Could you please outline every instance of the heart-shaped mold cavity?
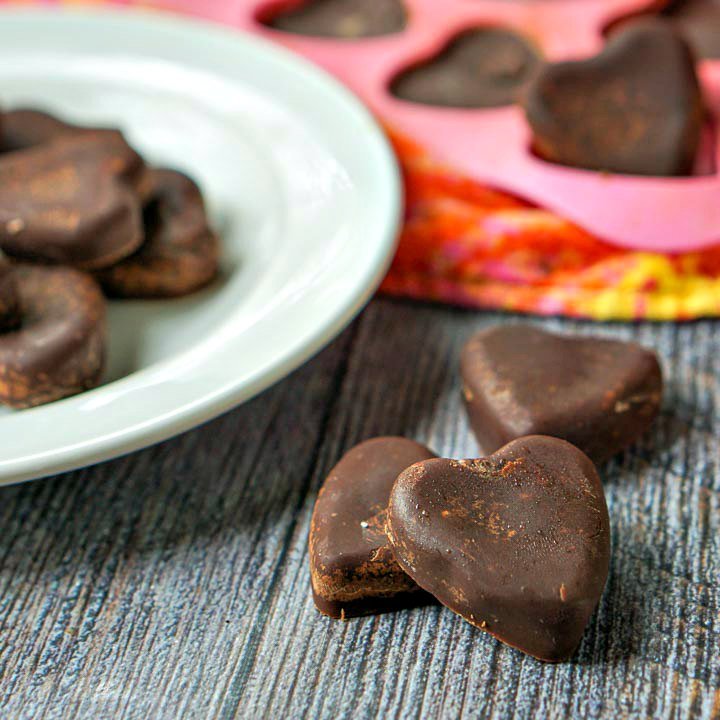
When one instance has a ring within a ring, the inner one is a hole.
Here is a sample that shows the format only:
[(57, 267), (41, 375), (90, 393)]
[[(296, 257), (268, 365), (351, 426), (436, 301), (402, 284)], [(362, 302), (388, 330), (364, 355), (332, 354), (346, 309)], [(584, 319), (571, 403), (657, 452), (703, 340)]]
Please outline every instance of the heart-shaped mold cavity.
[(587, 60), (563, 62), (545, 66), (530, 83), (524, 102), (527, 118), (533, 131), (533, 146), (538, 155), (546, 160), (573, 167), (634, 175), (665, 176), (687, 175), (692, 171), (701, 138), (704, 119), (703, 99), (695, 68), (694, 57), (687, 44), (667, 23), (650, 19), (631, 22), (612, 34), (606, 47), (600, 54)]
[(467, 30), (453, 38), (438, 55), (399, 74), (391, 83), (391, 93), (402, 100), (428, 105), (461, 108), (485, 108), (505, 106), (515, 103), (541, 59), (536, 49), (521, 36), (509, 30), (493, 27), (483, 27)]
[(294, 3), (287, 9), (273, 12), (262, 19), (263, 24), (280, 31), (301, 35), (347, 39), (353, 39), (382, 36), (400, 32), (406, 25), (406, 11), (400, 0), (310, 0), (301, 4)]
[(663, 16), (668, 18), (683, 35), (690, 44), (698, 57), (705, 59), (720, 59), (720, 0), (673, 0), (663, 12)]

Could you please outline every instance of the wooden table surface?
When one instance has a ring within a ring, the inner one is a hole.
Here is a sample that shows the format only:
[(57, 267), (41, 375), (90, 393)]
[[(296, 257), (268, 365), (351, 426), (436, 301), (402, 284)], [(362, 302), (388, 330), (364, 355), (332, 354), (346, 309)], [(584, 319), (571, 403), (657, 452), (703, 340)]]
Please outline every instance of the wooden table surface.
[(328, 620), (317, 613), (310, 598), (307, 547), (309, 518), (321, 480), (343, 452), (362, 439), (381, 434), (406, 434), (454, 458), (474, 456), (476, 448), (461, 407), (457, 361), (462, 342), (475, 330), (496, 322), (518, 322), (518, 318), (377, 299), (339, 339), (303, 368), (255, 400), (198, 430), (129, 457), (49, 480), (0, 489), (0, 713), (3, 718), (369, 718), (373, 717), (612, 718), (720, 718), (720, 473), (717, 448), (720, 429), (720, 336), (717, 323), (642, 325), (594, 325), (561, 321), (530, 321), (557, 328), (637, 339), (660, 352), (668, 382), (663, 415), (641, 445), (602, 468), (612, 523), (613, 551), (608, 587), (573, 662), (547, 666), (502, 645), (442, 608), (434, 607), (345, 622)]

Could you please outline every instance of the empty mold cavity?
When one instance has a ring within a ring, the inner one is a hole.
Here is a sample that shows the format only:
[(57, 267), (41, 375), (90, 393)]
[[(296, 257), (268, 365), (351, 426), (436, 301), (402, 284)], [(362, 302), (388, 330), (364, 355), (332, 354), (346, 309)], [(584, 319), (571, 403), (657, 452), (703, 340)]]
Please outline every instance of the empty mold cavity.
[(509, 30), (493, 27), (483, 27), (464, 31), (449, 42), (439, 54), (400, 73), (391, 83), (391, 94), (403, 100), (426, 105), (461, 108), (484, 108), (499, 107), (514, 104), (540, 61), (540, 57), (536, 49), (521, 36)]
[(261, 18), (262, 23), (274, 29), (289, 33), (310, 36), (353, 40), (361, 38), (376, 37), (398, 33), (404, 29), (407, 19), (405, 8), (399, 0), (307, 0), (305, 3), (291, 2), (282, 4), (273, 11)]

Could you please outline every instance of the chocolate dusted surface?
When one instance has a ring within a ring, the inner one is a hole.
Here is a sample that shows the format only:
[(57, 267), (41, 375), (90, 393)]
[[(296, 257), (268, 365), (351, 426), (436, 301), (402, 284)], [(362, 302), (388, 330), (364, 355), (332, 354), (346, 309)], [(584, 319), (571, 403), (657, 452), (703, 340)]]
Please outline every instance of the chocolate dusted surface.
[(465, 345), (461, 354), (461, 371), (464, 399), (473, 430), (483, 451), (490, 454), (511, 440), (527, 435), (543, 434), (562, 438), (577, 446), (595, 462), (604, 461), (633, 443), (648, 429), (660, 410), (663, 386), (661, 369), (655, 354), (635, 343), (592, 337), (557, 335), (529, 325), (496, 325), (474, 335)]
[(506, 643), (540, 659), (557, 663), (573, 655), (602, 593), (608, 573), (610, 544), (609, 521), (602, 485), (592, 462), (574, 446), (555, 438), (532, 436), (514, 441), (487, 459), (461, 461), (437, 459), (416, 464), (401, 474), (395, 484), (388, 511), (388, 533), (400, 565), (422, 587), (463, 618)]
[(145, 240), (137, 252), (115, 265), (96, 274), (107, 294), (116, 297), (139, 298), (175, 297), (190, 293), (208, 284), (217, 274), (220, 248), (218, 238), (209, 226), (202, 195), (194, 182), (182, 173), (167, 169), (154, 169), (147, 172), (151, 188), (150, 201), (144, 212)]
[(485, 108), (514, 104), (541, 60), (534, 47), (513, 31), (489, 27), (468, 30), (457, 36), (437, 56), (404, 71), (392, 81), (391, 90), (394, 95), (404, 100), (428, 105), (467, 108)]
[(312, 36), (350, 39), (381, 36), (399, 32), (404, 28), (406, 21), (406, 13), (401, 0), (307, 0), (290, 9), (273, 15), (266, 24), (272, 28), (286, 32)]
[(140, 198), (129, 181), (144, 167), (142, 160), (127, 144), (119, 133), (110, 130), (61, 137), (50, 143), (0, 156), (0, 248), (10, 256), (27, 260), (74, 265), (86, 269), (96, 269), (118, 261), (138, 248), (144, 238)]
[(685, 38), (689, 43), (698, 57), (702, 59), (720, 59), (720, 0), (676, 0), (668, 5), (663, 14)]
[(586, 60), (548, 64), (541, 69), (529, 84), (523, 102), (528, 120), (533, 132), (533, 147), (539, 156), (551, 162), (587, 169), (628, 174), (656, 176), (686, 175), (691, 172), (700, 140), (704, 118), (703, 100), (695, 71), (695, 60), (687, 44), (667, 23), (652, 19), (642, 19), (622, 24), (611, 36), (601, 54)]
[(21, 327), (0, 334), (0, 402), (16, 408), (24, 408), (46, 403), (90, 389), (98, 384), (104, 366), (105, 342), (105, 302), (98, 286), (90, 276), (70, 268), (29, 265), (12, 266), (20, 297)]
[(15, 276), (11, 264), (0, 256), (0, 333), (15, 329), (19, 325), (21, 320), (20, 297)]
[(399, 437), (381, 437), (363, 442), (347, 452), (329, 474), (319, 493), (312, 516), (309, 540), (311, 579), (315, 603), (321, 612), (334, 618), (346, 618), (410, 606), (431, 601), (402, 570), (397, 563), (385, 533), (386, 509), (393, 483), (399, 474), (412, 464), (435, 456), (428, 448), (413, 441)]

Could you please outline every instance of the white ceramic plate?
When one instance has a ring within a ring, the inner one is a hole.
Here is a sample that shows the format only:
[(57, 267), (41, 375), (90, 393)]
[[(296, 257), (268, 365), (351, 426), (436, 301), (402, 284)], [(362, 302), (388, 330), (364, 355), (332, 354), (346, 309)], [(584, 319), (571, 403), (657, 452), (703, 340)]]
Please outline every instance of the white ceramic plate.
[(14, 10), (0, 12), (0, 101), (5, 106), (38, 105), (80, 123), (118, 125), (150, 161), (183, 169), (199, 181), (224, 244), (223, 277), (206, 291), (182, 300), (114, 303), (110, 305), (110, 357), (105, 385), (96, 390), (39, 408), (18, 412), (0, 411), (0, 484), (41, 477), (106, 459), (143, 447), (195, 426), (250, 398), (293, 370), (338, 334), (367, 301), (385, 272), (393, 250), (401, 206), (398, 176), (393, 156), (380, 130), (362, 106), (332, 79), (286, 51), (220, 27), (148, 12)]

